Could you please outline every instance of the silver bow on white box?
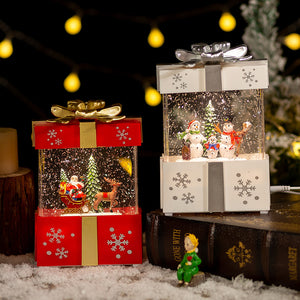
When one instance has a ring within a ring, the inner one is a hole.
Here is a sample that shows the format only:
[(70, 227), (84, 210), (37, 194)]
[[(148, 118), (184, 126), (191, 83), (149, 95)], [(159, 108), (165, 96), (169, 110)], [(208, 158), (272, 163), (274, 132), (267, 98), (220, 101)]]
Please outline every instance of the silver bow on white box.
[(241, 45), (236, 47), (230, 48), (230, 42), (217, 42), (210, 45), (203, 43), (193, 44), (191, 47), (192, 51), (189, 51), (181, 49), (176, 50), (175, 54), (178, 60), (182, 61), (190, 66), (193, 66), (197, 64), (217, 64), (223, 62), (232, 62), (248, 60), (252, 58), (252, 56), (245, 56), (247, 52), (247, 45)]

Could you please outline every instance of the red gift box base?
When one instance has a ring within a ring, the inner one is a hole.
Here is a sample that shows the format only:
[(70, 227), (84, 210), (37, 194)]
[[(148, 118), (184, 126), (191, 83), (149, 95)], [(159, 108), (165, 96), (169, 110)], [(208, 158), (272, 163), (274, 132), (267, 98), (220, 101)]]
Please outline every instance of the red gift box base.
[[(36, 213), (35, 220), (35, 258), (38, 266), (82, 266), (82, 218), (88, 218), (91, 216), (40, 216)], [(141, 211), (137, 214), (133, 215), (110, 215), (96, 216), (97, 220), (96, 224), (98, 260), (98, 265), (115, 264), (142, 264), (142, 236)]]

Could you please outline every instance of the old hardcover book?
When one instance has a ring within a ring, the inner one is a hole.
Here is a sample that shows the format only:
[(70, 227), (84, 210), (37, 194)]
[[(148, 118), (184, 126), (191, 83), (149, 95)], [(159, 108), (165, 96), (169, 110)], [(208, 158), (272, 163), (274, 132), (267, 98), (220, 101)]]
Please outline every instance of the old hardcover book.
[(243, 213), (185, 214), (178, 214), (171, 216), (166, 216), (160, 211), (151, 212), (147, 214), (146, 231), (146, 245), (149, 262), (155, 265), (176, 270), (184, 255), (184, 238), (186, 233), (194, 233), (199, 240), (198, 254), (202, 261), (200, 267), (201, 271), (225, 277), (231, 278), (243, 273), (245, 277), (263, 281), (267, 284), (281, 285), (295, 289), (300, 290), (300, 270), (299, 266), (300, 252), (300, 195), (283, 193), (273, 194), (271, 209), (268, 214), (252, 213)]

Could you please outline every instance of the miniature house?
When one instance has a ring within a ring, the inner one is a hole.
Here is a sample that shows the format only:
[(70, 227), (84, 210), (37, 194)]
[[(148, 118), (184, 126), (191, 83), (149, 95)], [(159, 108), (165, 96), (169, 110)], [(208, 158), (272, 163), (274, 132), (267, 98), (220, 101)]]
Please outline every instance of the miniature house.
[(138, 206), (137, 185), (137, 148), (141, 143), (141, 119), (123, 119), (105, 123), (97, 120), (82, 120), (74, 119), (65, 124), (57, 122), (34, 122), (34, 144), (39, 153), (39, 176), (38, 180), (39, 198), (39, 203), (36, 215), (36, 259), (38, 265), (87, 265), (110, 264), (132, 264), (141, 263), (142, 252), (141, 239), (141, 214)]
[(157, 81), (158, 89), (163, 96), (164, 153), (161, 158), (161, 207), (164, 213), (180, 213), (240, 211), (268, 211), (270, 207), (269, 176), (269, 162), (264, 146), (265, 135), (264, 128), (264, 114), (263, 89), (268, 88), (268, 73), (267, 60), (244, 60), (245, 46), (242, 46), (243, 55), (234, 56), (241, 47), (230, 49), (227, 44), (215, 49), (215, 45), (205, 47), (201, 44), (194, 46), (193, 52), (178, 50), (176, 54), (184, 63), (169, 65), (157, 65)]

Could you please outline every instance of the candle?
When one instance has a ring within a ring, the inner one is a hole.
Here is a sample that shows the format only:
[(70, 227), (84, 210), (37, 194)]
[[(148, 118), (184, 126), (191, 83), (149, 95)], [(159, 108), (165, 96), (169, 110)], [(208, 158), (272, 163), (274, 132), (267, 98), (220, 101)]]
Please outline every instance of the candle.
[(18, 154), (17, 137), (17, 133), (16, 129), (10, 128), (0, 128), (0, 175), (10, 174), (15, 172), (19, 169), (18, 162)]

